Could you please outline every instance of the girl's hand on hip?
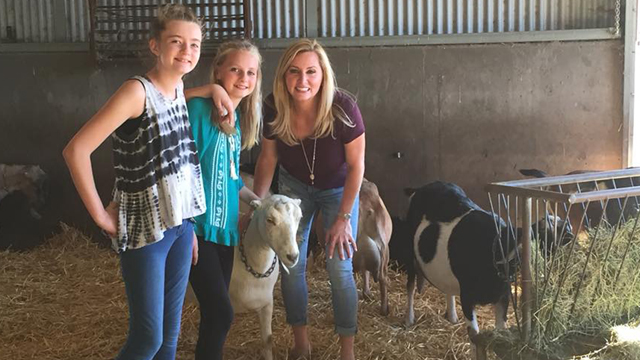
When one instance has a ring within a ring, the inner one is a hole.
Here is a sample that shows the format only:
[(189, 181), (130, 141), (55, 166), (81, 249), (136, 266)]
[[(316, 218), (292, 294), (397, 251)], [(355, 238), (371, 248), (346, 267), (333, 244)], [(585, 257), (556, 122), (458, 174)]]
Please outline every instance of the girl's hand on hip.
[(194, 231), (193, 237), (192, 256), (192, 265), (196, 265), (198, 261), (198, 253), (199, 249), (198, 244), (198, 240), (196, 235)]
[(117, 235), (118, 215), (118, 203), (111, 201), (105, 209), (103, 216), (95, 223), (111, 237), (115, 237)]
[(337, 247), (338, 253), (341, 260), (344, 260), (348, 258), (352, 258), (351, 246), (353, 250), (357, 251), (356, 241), (352, 238), (352, 229), (350, 221), (338, 216), (327, 234), (325, 241), (328, 246), (328, 253), (329, 259), (332, 259), (335, 248)]

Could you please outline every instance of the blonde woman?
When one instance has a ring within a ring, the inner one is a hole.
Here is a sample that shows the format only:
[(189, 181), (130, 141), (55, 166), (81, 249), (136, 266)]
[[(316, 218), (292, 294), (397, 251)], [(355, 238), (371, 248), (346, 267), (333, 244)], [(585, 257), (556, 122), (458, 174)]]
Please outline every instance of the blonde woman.
[[(213, 62), (211, 78), (212, 85), (187, 91), (187, 98), (200, 95), (208, 98), (194, 97), (188, 103), (189, 116), (202, 168), (202, 175), (207, 204), (207, 212), (195, 218), (195, 231), (198, 240), (199, 260), (191, 269), (190, 282), (200, 305), (200, 317), (199, 334), (195, 354), (195, 360), (215, 360), (222, 359), (224, 343), (233, 318), (233, 310), (228, 293), (234, 257), (234, 248), (239, 242), (238, 222), (239, 199), (247, 203), (258, 198), (252, 191), (245, 187), (239, 175), (240, 149), (249, 149), (256, 145), (260, 137), (261, 87), (260, 55), (258, 49), (248, 41), (239, 40), (222, 44)], [(236, 121), (233, 127), (222, 131), (225, 122), (220, 123), (218, 110), (208, 96), (214, 85), (220, 87), (229, 95)]]
[[(277, 164), (279, 163), (279, 186), (281, 193), (302, 200), (303, 217), (299, 229), (301, 238), (300, 253), (306, 253), (310, 228), (316, 209), (321, 211), (326, 232), (327, 268), (331, 284), (335, 329), (340, 338), (341, 359), (354, 359), (354, 337), (357, 330), (357, 295), (352, 269), (352, 254), (357, 250), (355, 241), (358, 215), (358, 195), (364, 172), (364, 159), (365, 145), (364, 126), (359, 108), (351, 96), (337, 88), (335, 77), (328, 58), (322, 46), (314, 40), (302, 39), (291, 45), (281, 57), (276, 73), (272, 94), (265, 99), (263, 138), (254, 181), (254, 192), (262, 198), (267, 194)], [(307, 258), (302, 257), (289, 274), (282, 273), (282, 290), (288, 323), (293, 327), (294, 347), (291, 352), (292, 358), (310, 356), (311, 346), (307, 330), (307, 313), (308, 293), (305, 274)]]

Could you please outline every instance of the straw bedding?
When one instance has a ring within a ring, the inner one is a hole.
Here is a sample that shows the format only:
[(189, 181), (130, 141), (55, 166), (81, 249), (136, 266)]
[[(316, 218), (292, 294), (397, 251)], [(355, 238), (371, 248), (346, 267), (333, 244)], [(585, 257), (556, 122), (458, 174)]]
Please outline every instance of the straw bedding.
[[(100, 247), (74, 229), (63, 225), (63, 232), (29, 253), (0, 252), (0, 359), (112, 359), (124, 342), (127, 330), (127, 305), (117, 257), (111, 250)], [(389, 295), (391, 316), (385, 317), (379, 316), (379, 300), (376, 284), (373, 289), (374, 300), (359, 300), (359, 331), (356, 337), (356, 355), (358, 359), (471, 359), (466, 329), (462, 321), (455, 325), (449, 324), (444, 318), (444, 298), (436, 289), (427, 286), (426, 292), (416, 296), (416, 325), (407, 329), (403, 325), (406, 302), (405, 288), (406, 276), (392, 271), (389, 275)], [(337, 339), (333, 332), (333, 319), (328, 279), (320, 261), (310, 265), (309, 278), (309, 321), (313, 359), (335, 359), (339, 353)], [(226, 359), (260, 359), (261, 342), (257, 314), (236, 315), (228, 338), (225, 353)], [(178, 348), (177, 359), (192, 359), (197, 335), (198, 313), (197, 305), (188, 302), (184, 307), (182, 331)], [(275, 359), (286, 359), (288, 350), (291, 346), (290, 331), (284, 322), (284, 312), (279, 288), (277, 284), (273, 326)], [(479, 308), (479, 321), (481, 329), (493, 329), (493, 312), (491, 307)]]

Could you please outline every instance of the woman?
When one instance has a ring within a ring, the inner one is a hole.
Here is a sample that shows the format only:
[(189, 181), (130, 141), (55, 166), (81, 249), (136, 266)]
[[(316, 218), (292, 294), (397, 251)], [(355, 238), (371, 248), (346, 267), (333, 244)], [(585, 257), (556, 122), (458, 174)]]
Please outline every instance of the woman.
[[(316, 210), (321, 211), (326, 234), (327, 264), (331, 285), (336, 333), (340, 336), (341, 359), (354, 359), (354, 338), (357, 328), (357, 294), (352, 271), (352, 254), (357, 250), (355, 241), (358, 213), (358, 194), (363, 177), (365, 144), (364, 127), (360, 112), (352, 97), (337, 88), (334, 74), (324, 49), (315, 40), (303, 39), (294, 43), (285, 51), (278, 65), (272, 94), (265, 99), (263, 137), (254, 180), (254, 191), (260, 198), (267, 195), (277, 162), (280, 162), (279, 187), (282, 194), (302, 200), (303, 217), (298, 231), (301, 237), (300, 254), (306, 253), (310, 228)], [(289, 274), (283, 273), (281, 282), (287, 321), (293, 327), (294, 340), (293, 357), (309, 356), (311, 349), (307, 328), (307, 310), (308, 296), (305, 276), (306, 258), (302, 257)]]

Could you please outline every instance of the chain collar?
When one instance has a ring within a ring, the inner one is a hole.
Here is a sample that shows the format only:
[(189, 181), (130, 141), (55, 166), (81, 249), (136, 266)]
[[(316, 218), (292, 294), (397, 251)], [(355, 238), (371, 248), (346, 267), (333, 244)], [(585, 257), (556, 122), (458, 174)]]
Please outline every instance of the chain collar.
[(249, 226), (247, 226), (242, 235), (240, 239), (239, 246), (240, 256), (242, 261), (245, 266), (245, 269), (255, 277), (255, 278), (260, 279), (269, 277), (275, 269), (278, 259), (277, 254), (274, 253), (274, 257), (271, 265), (268, 270), (264, 273), (260, 273), (256, 271), (250, 266), (248, 262), (244, 251), (243, 242), (244, 239)]

